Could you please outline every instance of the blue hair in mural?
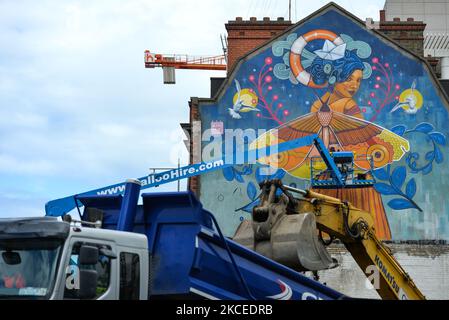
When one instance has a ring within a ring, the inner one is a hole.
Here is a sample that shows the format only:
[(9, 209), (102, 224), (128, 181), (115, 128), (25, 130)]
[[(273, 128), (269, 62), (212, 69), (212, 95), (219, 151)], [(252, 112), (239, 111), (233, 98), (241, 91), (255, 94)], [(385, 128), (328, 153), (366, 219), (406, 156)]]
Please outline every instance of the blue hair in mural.
[(329, 82), (330, 84), (334, 84), (336, 82), (342, 82), (346, 81), (349, 77), (355, 70), (359, 70), (363, 71), (365, 69), (365, 65), (357, 55), (357, 54), (351, 51), (346, 50), (343, 58), (335, 60), (329, 60), (323, 59), (317, 56), (313, 61), (311, 65), (306, 69), (311, 75), (315, 83), (319, 85)]

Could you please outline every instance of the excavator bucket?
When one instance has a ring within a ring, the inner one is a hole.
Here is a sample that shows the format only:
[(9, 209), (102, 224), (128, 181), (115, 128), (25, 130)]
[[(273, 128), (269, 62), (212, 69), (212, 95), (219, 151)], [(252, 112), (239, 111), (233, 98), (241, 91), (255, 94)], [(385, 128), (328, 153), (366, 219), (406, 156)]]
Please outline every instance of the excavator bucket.
[(270, 239), (255, 241), (254, 230), (257, 229), (257, 223), (249, 221), (243, 221), (234, 235), (233, 240), (248, 248), (253, 250), (269, 258), (298, 271), (315, 271), (333, 268), (337, 266), (336, 260), (332, 259), (323, 244), (318, 237), (315, 217), (313, 213), (303, 213), (299, 214), (284, 215), (272, 226)]
[(315, 216), (313, 213), (306, 213), (304, 214), (299, 214), (298, 217), (302, 222), (298, 234), (297, 254), (301, 265), (307, 269), (313, 271), (333, 268), (338, 265), (337, 261), (331, 257), (322, 242), (318, 237)]

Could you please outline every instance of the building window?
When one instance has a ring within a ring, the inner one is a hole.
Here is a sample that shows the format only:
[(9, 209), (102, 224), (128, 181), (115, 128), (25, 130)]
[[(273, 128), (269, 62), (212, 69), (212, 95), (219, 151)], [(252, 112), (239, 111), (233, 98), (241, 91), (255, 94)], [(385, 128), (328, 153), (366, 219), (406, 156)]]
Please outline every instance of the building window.
[(138, 300), (140, 292), (140, 263), (138, 254), (125, 252), (121, 252), (120, 255), (120, 300)]
[(239, 35), (241, 36), (244, 36), (245, 34), (245, 32), (243, 31), (239, 31)]
[(79, 276), (79, 270), (84, 269), (95, 268), (98, 276), (97, 278), (96, 295), (94, 299), (96, 299), (103, 295), (108, 289), (110, 285), (110, 278), (111, 262), (110, 258), (104, 255), (100, 254), (99, 255), (97, 263), (94, 267), (92, 266), (81, 265), (78, 263), (80, 247), (83, 245), (88, 245), (111, 250), (110, 246), (92, 243), (86, 244), (88, 243), (77, 242), (73, 246), (67, 273), (64, 295), (64, 299), (79, 299)]

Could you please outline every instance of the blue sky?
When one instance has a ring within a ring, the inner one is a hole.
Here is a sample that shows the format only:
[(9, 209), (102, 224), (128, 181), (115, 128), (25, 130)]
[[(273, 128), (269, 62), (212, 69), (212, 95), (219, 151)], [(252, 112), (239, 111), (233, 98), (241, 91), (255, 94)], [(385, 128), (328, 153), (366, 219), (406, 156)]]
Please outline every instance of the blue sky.
[[(239, 15), (246, 19), (251, 16), (275, 18), (281, 16), (287, 17), (288, 1), (255, 0), (241, 1), (236, 0), (224, 1), (213, 0), (185, 1), (177, 0), (155, 1), (136, 0), (122, 1), (14, 1), (0, 0), (0, 217), (44, 215), (44, 206), (47, 201), (147, 174), (150, 167), (175, 167), (178, 155), (185, 162), (187, 156), (182, 143), (183, 136), (178, 123), (188, 121), (188, 101), (192, 96), (209, 97), (209, 77), (224, 76), (224, 72), (177, 70), (176, 85), (163, 85), (161, 69), (144, 69), (143, 54), (145, 48), (157, 53), (173, 53), (199, 55), (222, 54), (219, 34), (226, 34), (224, 24)], [(360, 18), (372, 17), (378, 20), (378, 12), (383, 6), (384, 0), (368, 1), (335, 1)], [(297, 21), (323, 6), (327, 1), (292, 1), (292, 20)], [(157, 190), (175, 190), (176, 183)]]

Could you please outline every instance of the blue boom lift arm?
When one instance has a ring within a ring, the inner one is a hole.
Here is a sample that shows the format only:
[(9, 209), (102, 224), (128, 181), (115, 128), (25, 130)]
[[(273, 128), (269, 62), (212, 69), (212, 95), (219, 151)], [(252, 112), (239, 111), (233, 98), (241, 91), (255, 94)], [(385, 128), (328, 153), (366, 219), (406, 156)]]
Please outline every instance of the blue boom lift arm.
[[(225, 163), (224, 156), (216, 166), (216, 161), (206, 162), (168, 171), (134, 180), (51, 201), (46, 206), (46, 214), (52, 216), (62, 216), (74, 208), (84, 207), (83, 214), (79, 211), (82, 220), (91, 222), (102, 221), (102, 228), (140, 233), (147, 235), (150, 260), (150, 280), (149, 293), (150, 297), (203, 297), (217, 299), (346, 299), (344, 295), (330, 288), (260, 254), (224, 237), (213, 215), (202, 208), (201, 204), (191, 192), (175, 192), (142, 194), (143, 205), (138, 205), (140, 190), (226, 167), (236, 163)], [(270, 155), (313, 144), (317, 148), (333, 178), (337, 187), (343, 187), (346, 182), (333, 158), (317, 134), (278, 144), (276, 148), (244, 150), (248, 159), (254, 160)]]
[[(255, 161), (259, 158), (309, 145), (315, 145), (330, 172), (332, 172), (332, 179), (331, 186), (339, 188), (344, 187), (346, 183), (345, 178), (338, 168), (333, 158), (318, 135), (315, 134), (308, 136), (284, 142), (268, 148), (250, 149), (246, 146), (243, 151), (244, 158), (248, 162)], [(138, 178), (141, 184), (141, 190), (153, 187), (202, 174), (237, 164), (236, 159), (239, 157), (235, 154), (225, 155), (220, 159), (186, 166)], [(45, 206), (46, 216), (61, 216), (69, 212), (74, 209), (83, 206), (82, 202), (76, 200), (80, 197), (94, 195), (118, 195), (123, 194), (126, 184), (122, 182), (81, 193), (50, 201)], [(233, 160), (229, 164), (229, 159)]]

